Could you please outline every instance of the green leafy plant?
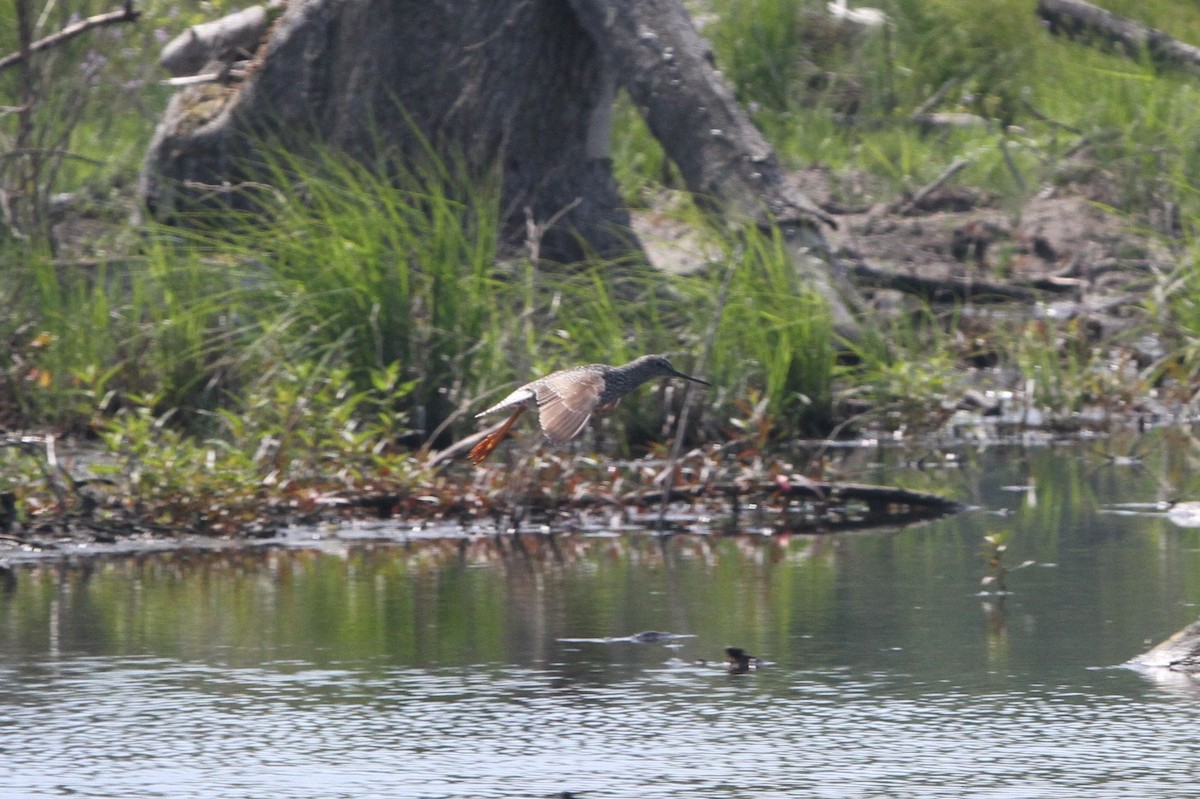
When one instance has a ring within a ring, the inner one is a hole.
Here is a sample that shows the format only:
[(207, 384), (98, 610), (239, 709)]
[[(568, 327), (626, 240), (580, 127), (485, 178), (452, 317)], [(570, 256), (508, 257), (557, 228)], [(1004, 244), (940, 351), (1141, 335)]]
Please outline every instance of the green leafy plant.
[(217, 533), (242, 531), (249, 525), (269, 523), (273, 511), (282, 506), (297, 512), (312, 506), (322, 494), (367, 491), (406, 485), (421, 471), (398, 441), (407, 430), (404, 417), (395, 411), (415, 385), (400, 379), (397, 367), (372, 372), (370, 389), (358, 389), (346, 368), (311, 363), (282, 367), (280, 372), (250, 388), (245, 406), (237, 412), (222, 409), (216, 412), (216, 433), (204, 439), (188, 435), (170, 423), (172, 411), (160, 412), (161, 398), (153, 396), (128, 397), (126, 405), (107, 421), (100, 433), (106, 456), (91, 469), (117, 484), (124, 509), (147, 516), (149, 522)]
[(1006, 531), (998, 533), (990, 533), (984, 536), (982, 553), (986, 561), (988, 571), (981, 580), (981, 585), (984, 591), (997, 595), (1006, 595), (1010, 593), (1007, 585), (1006, 578), (1011, 572), (1028, 567), (1036, 563), (1032, 560), (1027, 560), (1014, 567), (1005, 566), (1004, 559), (1008, 548), (1007, 541), (1011, 532)]

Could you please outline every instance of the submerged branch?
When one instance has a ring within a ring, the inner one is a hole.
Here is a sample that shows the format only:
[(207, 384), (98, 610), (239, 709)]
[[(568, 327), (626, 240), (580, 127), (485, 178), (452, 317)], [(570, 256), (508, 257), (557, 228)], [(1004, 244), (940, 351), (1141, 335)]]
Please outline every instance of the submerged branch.
[(840, 505), (855, 501), (866, 503), (873, 513), (890, 513), (888, 506), (904, 505), (910, 510), (923, 509), (940, 513), (954, 513), (963, 509), (963, 505), (940, 495), (889, 486), (850, 483), (815, 481), (761, 480), (748, 482), (738, 481), (643, 492), (632, 492), (618, 499), (605, 500), (600, 497), (587, 497), (573, 504), (624, 504), (649, 507), (663, 501), (680, 502), (716, 497), (729, 499), (760, 496), (771, 496), (787, 499), (815, 500), (830, 505)]

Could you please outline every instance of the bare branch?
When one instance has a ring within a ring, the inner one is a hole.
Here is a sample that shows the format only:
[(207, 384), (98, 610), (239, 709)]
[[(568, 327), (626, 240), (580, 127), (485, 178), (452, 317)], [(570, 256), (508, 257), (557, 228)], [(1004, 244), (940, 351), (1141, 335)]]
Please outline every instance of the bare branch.
[[(120, 9), (86, 18), (59, 31), (30, 44), (27, 50), (30, 54), (55, 47), (94, 28), (107, 25), (135, 21), (141, 16), (141, 11), (134, 8), (132, 0), (127, 0)], [(24, 52), (16, 52), (0, 59), (0, 71), (19, 63), (26, 57)]]

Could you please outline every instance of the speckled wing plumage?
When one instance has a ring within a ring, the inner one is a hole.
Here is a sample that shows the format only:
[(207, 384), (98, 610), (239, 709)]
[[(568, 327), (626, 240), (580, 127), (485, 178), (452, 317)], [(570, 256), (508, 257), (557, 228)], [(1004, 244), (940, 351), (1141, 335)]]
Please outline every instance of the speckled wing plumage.
[(579, 434), (598, 405), (598, 401), (605, 387), (605, 380), (602, 374), (585, 366), (552, 374), (531, 384), (537, 399), (539, 423), (546, 438), (555, 444), (565, 443)]

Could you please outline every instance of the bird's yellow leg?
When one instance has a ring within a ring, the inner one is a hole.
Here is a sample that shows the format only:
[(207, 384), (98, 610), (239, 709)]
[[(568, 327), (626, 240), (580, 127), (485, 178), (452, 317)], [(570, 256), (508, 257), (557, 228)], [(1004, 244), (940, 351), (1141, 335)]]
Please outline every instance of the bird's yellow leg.
[(475, 445), (468, 454), (468, 458), (477, 465), (484, 461), (506, 436), (519, 417), (525, 410), (525, 406), (518, 405), (512, 415), (499, 427), (494, 431), (488, 434)]

